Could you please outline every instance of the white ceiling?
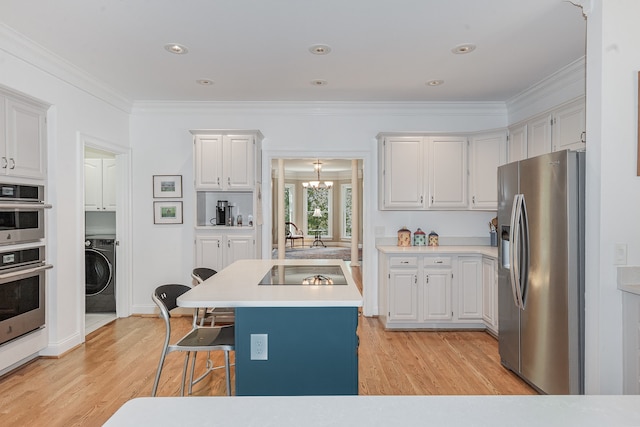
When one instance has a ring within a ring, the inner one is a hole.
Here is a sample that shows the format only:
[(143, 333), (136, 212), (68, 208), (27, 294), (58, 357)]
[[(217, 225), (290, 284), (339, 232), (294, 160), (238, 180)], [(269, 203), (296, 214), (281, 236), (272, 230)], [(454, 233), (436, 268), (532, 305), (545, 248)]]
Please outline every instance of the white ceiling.
[[(506, 101), (563, 67), (584, 56), (586, 23), (579, 7), (562, 0), (185, 0), (1, 0), (0, 5), (0, 22), (87, 72), (129, 100), (224, 101), (369, 101), (392, 102), (442, 101)], [(187, 55), (171, 55), (162, 47), (168, 43), (181, 43), (189, 48)], [(478, 49), (468, 55), (455, 55), (450, 50), (461, 43), (475, 43)], [(312, 55), (308, 49), (315, 44), (328, 44), (333, 52), (324, 56)], [(446, 84), (429, 88), (424, 82), (441, 78)], [(211, 79), (214, 85), (202, 86), (194, 83), (198, 79)], [(314, 86), (310, 82), (316, 79), (327, 80), (327, 86)]]

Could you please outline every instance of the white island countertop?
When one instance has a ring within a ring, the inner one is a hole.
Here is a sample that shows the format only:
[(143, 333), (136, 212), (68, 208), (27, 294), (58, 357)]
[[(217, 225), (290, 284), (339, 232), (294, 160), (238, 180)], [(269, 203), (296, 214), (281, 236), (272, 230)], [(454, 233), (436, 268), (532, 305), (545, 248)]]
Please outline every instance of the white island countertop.
[(403, 247), (392, 245), (378, 245), (377, 248), (380, 252), (391, 255), (405, 254), (408, 255), (441, 255), (472, 254), (476, 254), (494, 258), (497, 258), (498, 254), (498, 247), (476, 245), (472, 246), (461, 245), (441, 246), (417, 246)]
[(138, 398), (127, 402), (108, 420), (105, 426), (133, 426), (152, 425), (156, 426), (219, 425), (231, 427), (258, 426), (262, 427), (379, 426), (479, 426), (581, 426), (640, 426), (640, 396), (634, 395), (616, 396), (550, 396), (307, 396), (285, 397), (172, 397)]
[[(252, 259), (237, 261), (182, 295), (177, 300), (178, 306), (195, 308), (196, 307), (362, 307), (362, 296), (355, 283), (344, 261), (340, 260), (260, 260)], [(337, 266), (341, 268), (347, 282), (347, 285), (258, 285), (264, 276), (269, 273), (272, 267), (277, 265), (292, 266)]]

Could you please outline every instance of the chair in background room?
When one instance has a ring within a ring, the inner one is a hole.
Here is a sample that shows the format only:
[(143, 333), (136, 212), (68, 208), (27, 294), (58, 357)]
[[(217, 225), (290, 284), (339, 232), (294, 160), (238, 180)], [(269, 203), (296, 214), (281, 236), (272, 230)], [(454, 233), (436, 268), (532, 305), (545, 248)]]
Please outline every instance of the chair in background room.
[(303, 234), (294, 223), (290, 222), (285, 222), (286, 230), (286, 240), (291, 240), (291, 248), (295, 247), (294, 246), (294, 241), (298, 239), (304, 239), (304, 235)]
[[(233, 308), (203, 308), (197, 313), (198, 318), (197, 321), (202, 327), (206, 322), (210, 321), (212, 327), (217, 323), (233, 323), (235, 319), (235, 312)], [(216, 270), (204, 267), (193, 268), (191, 275), (196, 285), (200, 284), (217, 273)]]
[(194, 318), (191, 330), (174, 344), (170, 344), (171, 330), (171, 310), (177, 307), (177, 298), (192, 288), (188, 286), (179, 284), (166, 284), (156, 288), (152, 295), (152, 299), (160, 309), (160, 315), (164, 321), (166, 332), (162, 351), (152, 390), (152, 396), (156, 396), (158, 386), (165, 359), (168, 353), (179, 351), (185, 352), (185, 357), (180, 391), (180, 395), (184, 397), (184, 386), (191, 353), (193, 353), (189, 378), (188, 395), (192, 394), (192, 387), (213, 371), (224, 366), (214, 367), (210, 359), (207, 360), (206, 371), (196, 379), (193, 379), (197, 352), (224, 351), (224, 365), (226, 377), (226, 393), (231, 396), (230, 369), (229, 352), (235, 350), (234, 326), (199, 327), (196, 322), (196, 315)]

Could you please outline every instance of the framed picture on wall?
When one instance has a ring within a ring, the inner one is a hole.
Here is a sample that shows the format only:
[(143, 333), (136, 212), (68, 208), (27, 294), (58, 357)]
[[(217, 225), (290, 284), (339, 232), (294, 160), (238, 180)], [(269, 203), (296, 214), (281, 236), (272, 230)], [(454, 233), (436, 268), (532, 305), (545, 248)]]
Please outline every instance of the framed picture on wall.
[(153, 175), (153, 198), (182, 198), (182, 175)]
[(165, 202), (154, 202), (154, 224), (183, 224), (182, 201), (167, 201)]

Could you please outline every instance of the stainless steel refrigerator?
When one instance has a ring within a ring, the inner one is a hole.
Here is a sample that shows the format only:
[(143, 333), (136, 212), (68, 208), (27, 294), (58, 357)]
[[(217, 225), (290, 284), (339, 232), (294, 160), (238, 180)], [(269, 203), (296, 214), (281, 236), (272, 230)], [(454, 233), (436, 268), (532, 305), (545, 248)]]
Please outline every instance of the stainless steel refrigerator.
[(502, 364), (517, 374), (541, 392), (548, 394), (584, 394), (584, 187), (585, 153), (566, 150), (508, 164), (498, 168), (499, 287), (499, 349)]

